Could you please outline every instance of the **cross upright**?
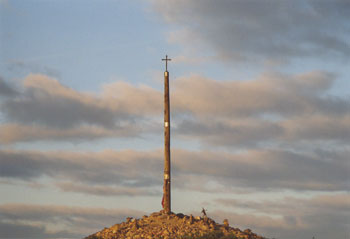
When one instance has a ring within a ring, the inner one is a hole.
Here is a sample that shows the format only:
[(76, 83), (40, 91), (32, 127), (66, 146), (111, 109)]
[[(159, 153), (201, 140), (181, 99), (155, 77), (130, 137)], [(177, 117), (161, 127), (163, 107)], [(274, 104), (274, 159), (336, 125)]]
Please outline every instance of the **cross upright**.
[(170, 150), (170, 107), (169, 84), (169, 73), (167, 70), (167, 62), (171, 60), (171, 58), (170, 60), (166, 54), (166, 58), (161, 60), (166, 61), (166, 70), (164, 73), (164, 147), (165, 145), (164, 152), (164, 177), (163, 194), (162, 205), (165, 213), (170, 214), (171, 212), (171, 173)]
[(172, 61), (170, 60), (172, 59), (168, 58), (167, 54), (165, 59), (163, 59), (161, 60), (166, 62), (166, 72), (167, 70), (167, 65), (168, 61)]

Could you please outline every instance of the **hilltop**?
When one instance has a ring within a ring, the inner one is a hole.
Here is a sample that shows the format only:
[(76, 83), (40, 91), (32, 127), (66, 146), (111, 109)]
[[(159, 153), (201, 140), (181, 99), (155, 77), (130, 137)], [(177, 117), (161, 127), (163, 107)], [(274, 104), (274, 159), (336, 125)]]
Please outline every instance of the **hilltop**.
[(225, 219), (223, 224), (218, 224), (213, 220), (205, 216), (203, 217), (193, 217), (192, 215), (188, 216), (181, 213), (176, 214), (172, 213), (168, 215), (161, 211), (159, 212), (155, 212), (148, 216), (144, 215), (141, 219), (129, 218), (124, 222), (116, 224), (109, 228), (106, 228), (87, 237), (84, 239), (139, 239), (143, 238), (148, 239), (175, 239), (179, 238), (186, 239), (198, 238), (203, 239), (207, 238), (216, 239), (263, 239), (265, 238), (254, 233), (249, 229), (242, 231), (238, 228), (230, 227), (228, 221)]

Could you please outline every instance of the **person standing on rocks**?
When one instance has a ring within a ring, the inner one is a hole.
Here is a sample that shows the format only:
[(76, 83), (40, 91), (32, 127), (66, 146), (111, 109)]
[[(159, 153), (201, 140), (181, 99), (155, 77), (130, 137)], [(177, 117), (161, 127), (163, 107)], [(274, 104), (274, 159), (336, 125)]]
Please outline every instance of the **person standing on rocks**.
[(202, 211), (201, 212), (203, 215), (203, 217), (207, 217), (206, 211), (202, 206)]

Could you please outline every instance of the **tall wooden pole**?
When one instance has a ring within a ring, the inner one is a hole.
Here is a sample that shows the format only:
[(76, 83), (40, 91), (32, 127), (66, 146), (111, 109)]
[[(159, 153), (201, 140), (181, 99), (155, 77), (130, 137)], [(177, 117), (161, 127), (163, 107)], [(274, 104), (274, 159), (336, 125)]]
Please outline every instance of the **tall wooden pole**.
[(164, 140), (165, 144), (164, 157), (164, 175), (163, 198), (163, 206), (165, 213), (170, 214), (171, 210), (171, 175), (170, 152), (170, 108), (169, 85), (169, 73), (167, 70), (167, 64), (171, 59), (170, 60), (166, 54), (166, 58), (161, 60), (167, 61), (166, 62), (166, 69), (164, 73)]

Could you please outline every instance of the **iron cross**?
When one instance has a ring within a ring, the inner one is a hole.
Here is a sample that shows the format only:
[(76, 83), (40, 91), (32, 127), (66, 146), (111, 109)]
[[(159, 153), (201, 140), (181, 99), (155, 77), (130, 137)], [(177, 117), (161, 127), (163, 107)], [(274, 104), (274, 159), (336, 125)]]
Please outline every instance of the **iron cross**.
[(167, 70), (167, 65), (168, 61), (172, 61), (170, 60), (172, 59), (168, 58), (167, 54), (165, 59), (163, 59), (161, 60), (166, 62), (166, 72)]

